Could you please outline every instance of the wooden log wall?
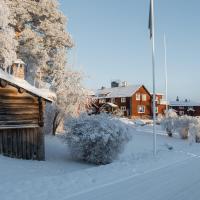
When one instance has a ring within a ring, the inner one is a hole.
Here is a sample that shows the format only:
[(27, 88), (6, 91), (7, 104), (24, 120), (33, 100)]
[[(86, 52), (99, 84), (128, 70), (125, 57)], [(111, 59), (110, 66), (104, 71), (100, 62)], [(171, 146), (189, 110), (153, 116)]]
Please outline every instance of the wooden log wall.
[(0, 130), (0, 154), (10, 157), (30, 160), (28, 159), (37, 160), (44, 160), (44, 144), (43, 146), (44, 140), (43, 135), (41, 131), (41, 128), (25, 128), (23, 129), (12, 129)]
[(31, 125), (36, 126), (38, 125), (39, 115), (39, 107), (38, 98), (31, 95), (25, 92), (23, 93), (18, 92), (18, 89), (15, 88), (11, 86), (7, 86), (6, 88), (1, 88), (0, 86), (0, 126), (3, 125)]
[(28, 159), (44, 160), (44, 136), (42, 131), (43, 121), (43, 112), (45, 101), (41, 98), (35, 96), (24, 91), (23, 89), (14, 87), (9, 85), (3, 85), (3, 87), (1, 83), (0, 88), (0, 154), (4, 154), (3, 155), (17, 158)]

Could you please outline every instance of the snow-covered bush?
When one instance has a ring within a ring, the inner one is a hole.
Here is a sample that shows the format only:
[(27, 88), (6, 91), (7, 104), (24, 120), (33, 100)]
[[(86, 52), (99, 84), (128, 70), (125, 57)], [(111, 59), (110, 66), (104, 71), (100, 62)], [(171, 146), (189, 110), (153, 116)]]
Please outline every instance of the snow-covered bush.
[(169, 136), (172, 137), (173, 132), (174, 134), (175, 128), (175, 123), (177, 119), (177, 114), (174, 110), (170, 109), (167, 112), (166, 110), (165, 117), (163, 117), (163, 118), (160, 123), (161, 123), (161, 125), (166, 131)]
[(112, 161), (116, 159), (119, 154), (124, 149), (125, 145), (131, 138), (131, 130), (130, 126), (124, 123), (119, 119), (107, 114), (101, 113), (103, 114), (89, 116), (84, 114), (77, 118), (71, 119), (66, 122), (66, 140), (70, 151), (73, 158), (86, 161), (86, 162), (93, 163), (98, 165), (111, 163)]
[(189, 129), (191, 124), (195, 123), (195, 118), (185, 115), (184, 116), (178, 117), (175, 124), (175, 128), (176, 130), (179, 134), (182, 139), (187, 139), (189, 135)]
[(195, 142), (200, 143), (200, 119), (198, 118), (194, 118), (192, 123), (190, 124), (189, 129), (189, 135), (191, 142), (193, 141), (197, 141)]

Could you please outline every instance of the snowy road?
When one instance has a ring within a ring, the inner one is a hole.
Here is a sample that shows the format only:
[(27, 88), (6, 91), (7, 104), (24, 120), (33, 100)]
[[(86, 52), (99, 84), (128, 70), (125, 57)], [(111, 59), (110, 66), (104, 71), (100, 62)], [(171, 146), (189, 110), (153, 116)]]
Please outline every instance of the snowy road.
[(147, 172), (143, 174), (134, 176), (134, 177), (114, 183), (108, 184), (98, 188), (91, 189), (87, 191), (72, 195), (72, 196), (65, 199), (74, 200), (134, 200), (195, 200), (200, 198), (200, 157), (194, 157), (172, 165), (171, 166)]

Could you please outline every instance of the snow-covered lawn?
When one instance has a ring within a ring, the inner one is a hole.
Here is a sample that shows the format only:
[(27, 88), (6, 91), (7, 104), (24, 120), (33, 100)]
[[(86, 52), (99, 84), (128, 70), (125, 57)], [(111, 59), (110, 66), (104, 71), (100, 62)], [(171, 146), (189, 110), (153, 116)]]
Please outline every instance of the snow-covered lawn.
[[(196, 166), (200, 165), (200, 144), (191, 144), (186, 140), (181, 140), (177, 138), (168, 138), (158, 125), (158, 153), (156, 158), (153, 157), (152, 150), (153, 139), (151, 131), (152, 129), (151, 125), (133, 128), (133, 139), (127, 146), (125, 150), (116, 161), (111, 164), (102, 166), (97, 166), (83, 163), (71, 160), (68, 154), (67, 147), (59, 138), (46, 136), (46, 162), (18, 160), (0, 156), (0, 199), (5, 200), (9, 199), (12, 200), (53, 200), (58, 199), (62, 200), (67, 199), (91, 199), (95, 190), (100, 196), (104, 190), (106, 192), (117, 190), (114, 199), (121, 200), (120, 194), (126, 191), (127, 183), (135, 185), (139, 184), (142, 187), (144, 183), (144, 190), (139, 192), (145, 197), (145, 190), (148, 190), (146, 182), (143, 183), (145, 177), (152, 179), (152, 183), (157, 181), (155, 180), (165, 174), (165, 178), (170, 177), (170, 170), (161, 172), (164, 169), (169, 169), (173, 168), (173, 176), (176, 176), (176, 169), (178, 174), (182, 164), (193, 162), (195, 158)], [(174, 188), (179, 184), (178, 189), (183, 183), (180, 181), (174, 181)], [(113, 199), (111, 195), (104, 198), (106, 199)], [(168, 149), (169, 146), (174, 148), (171, 150)], [(125, 121), (125, 123), (131, 124), (131, 122)], [(194, 165), (190, 165), (191, 171)], [(101, 196), (98, 199), (105, 200)], [(121, 187), (121, 191), (116, 189)], [(129, 198), (133, 200), (138, 198)], [(153, 174), (152, 176), (145, 174)], [(200, 181), (200, 173), (199, 178)]]

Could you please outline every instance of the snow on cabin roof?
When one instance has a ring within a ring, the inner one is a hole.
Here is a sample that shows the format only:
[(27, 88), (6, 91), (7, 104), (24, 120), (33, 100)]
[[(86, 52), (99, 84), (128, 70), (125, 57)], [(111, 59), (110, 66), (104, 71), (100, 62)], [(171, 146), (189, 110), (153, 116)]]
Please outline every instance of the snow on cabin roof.
[(178, 106), (187, 107), (190, 106), (188, 107), (192, 106), (190, 107), (195, 106), (200, 106), (200, 103), (191, 101), (170, 101), (170, 106)]
[(53, 102), (56, 98), (56, 94), (52, 92), (48, 89), (40, 89), (35, 87), (30, 84), (25, 80), (15, 77), (5, 72), (1, 69), (0, 70), (0, 79), (4, 80), (11, 84), (13, 87), (17, 86), (24, 89), (26, 91), (30, 93), (43, 98), (48, 101)]
[(109, 88), (100, 89), (96, 91), (96, 96), (99, 98), (109, 98), (126, 97), (130, 97), (141, 87), (143, 86), (141, 85), (130, 85), (128, 86), (124, 86)]

